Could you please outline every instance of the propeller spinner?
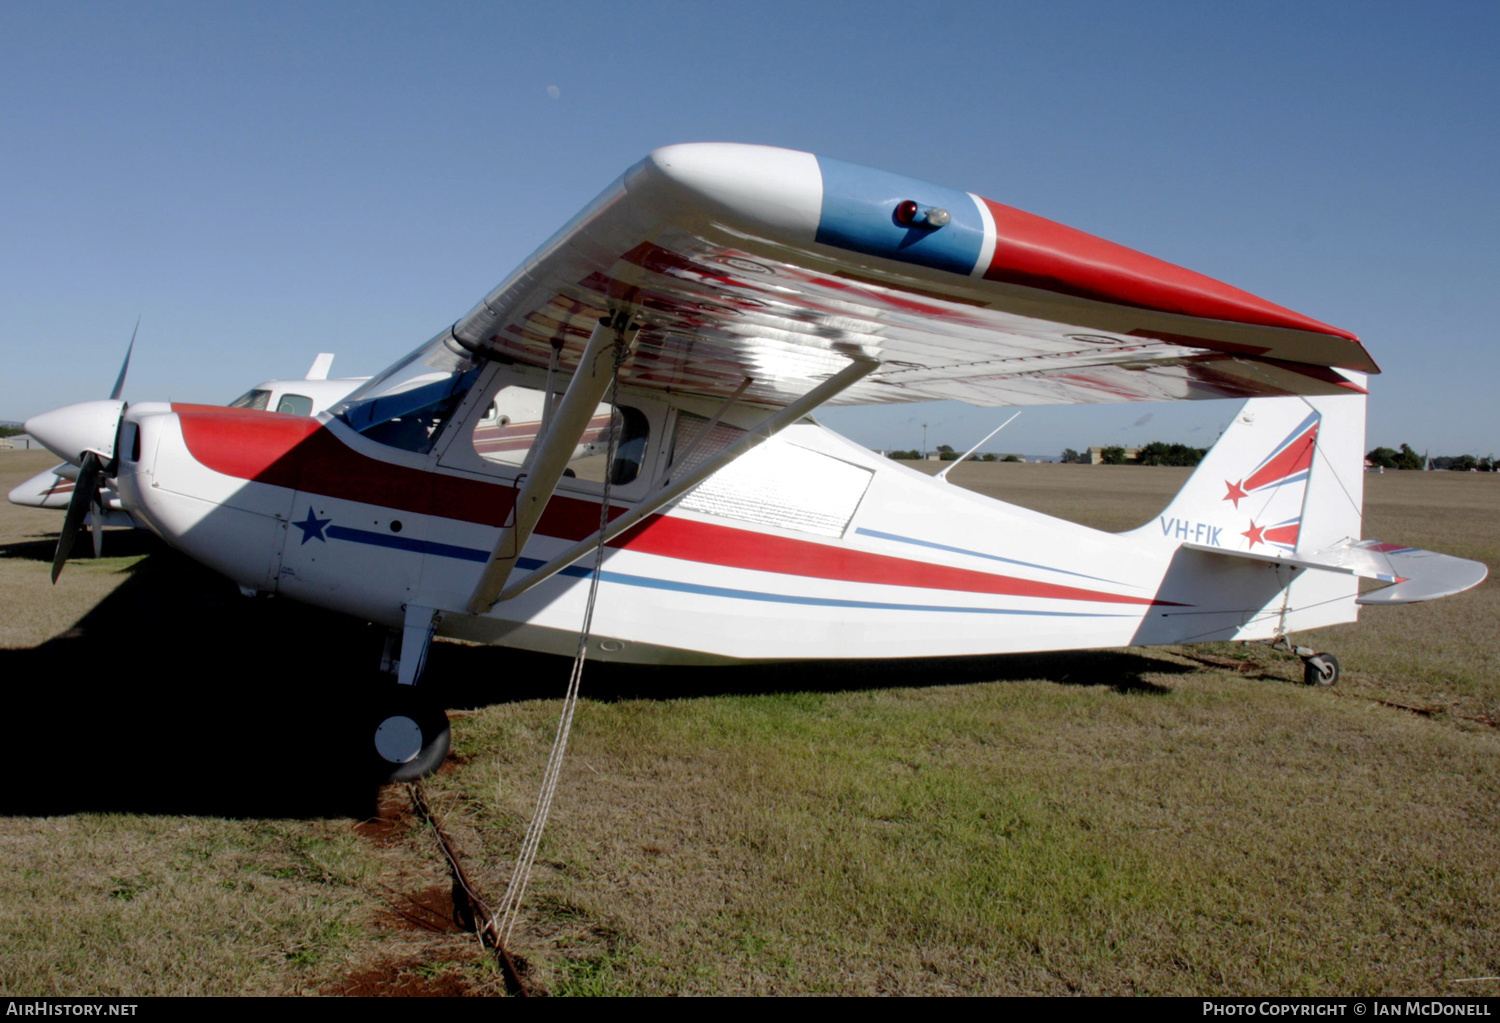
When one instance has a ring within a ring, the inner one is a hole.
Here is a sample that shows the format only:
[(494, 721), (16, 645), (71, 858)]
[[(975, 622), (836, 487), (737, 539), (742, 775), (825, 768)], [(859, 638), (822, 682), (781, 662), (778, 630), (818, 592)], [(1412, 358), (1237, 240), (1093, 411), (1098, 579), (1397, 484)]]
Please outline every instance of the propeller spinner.
[(127, 352), (109, 399), (84, 402), (42, 413), (27, 420), (24, 428), (53, 454), (80, 468), (54, 556), (51, 577), (54, 584), (67, 560), (85, 518), (92, 509), (91, 519), (94, 556), (98, 556), (102, 547), (102, 526), (104, 515), (102, 484), (116, 473), (118, 467), (117, 446), (127, 404), (121, 398), (140, 321), (138, 317)]

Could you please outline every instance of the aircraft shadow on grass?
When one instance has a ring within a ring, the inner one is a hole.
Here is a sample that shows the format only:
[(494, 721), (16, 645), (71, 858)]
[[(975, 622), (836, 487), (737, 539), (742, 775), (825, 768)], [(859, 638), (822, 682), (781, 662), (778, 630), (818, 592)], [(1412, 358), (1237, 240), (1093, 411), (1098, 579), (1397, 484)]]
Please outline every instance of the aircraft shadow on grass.
[[(248, 818), (374, 816), (377, 790), (364, 771), (365, 724), (383, 637), (376, 627), (288, 601), (244, 599), (231, 583), (143, 535), (111, 535), (106, 553), (113, 558), (145, 553), (123, 583), (68, 630), (30, 650), (0, 650), (0, 673), (8, 682), (9, 738), (19, 778), (0, 795), (0, 814), (44, 816), (82, 812), (166, 813)], [(1145, 677), (1196, 670), (1167, 660), (1130, 652), (1090, 652), (871, 662), (842, 661), (704, 668), (589, 664), (583, 682), (585, 697), (597, 700), (684, 698), (793, 691), (831, 691), (1039, 679), (1071, 685), (1107, 685), (1119, 692), (1161, 694), (1171, 691)], [(441, 642), (433, 647), (422, 686), (450, 710), (561, 696), (567, 684), (568, 658)], [(0, 557), (50, 562), (54, 545), (46, 540), (0, 545)]]

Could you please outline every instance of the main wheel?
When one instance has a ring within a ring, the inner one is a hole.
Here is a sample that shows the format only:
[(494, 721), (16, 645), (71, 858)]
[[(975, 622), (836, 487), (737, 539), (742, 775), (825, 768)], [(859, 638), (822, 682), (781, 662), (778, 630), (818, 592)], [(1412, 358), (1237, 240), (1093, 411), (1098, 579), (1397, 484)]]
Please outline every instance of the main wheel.
[(396, 686), (386, 693), (371, 721), (370, 730), (370, 757), (372, 769), (378, 784), (413, 781), (435, 772), (442, 764), (449, 750), (451, 735), (448, 719), (444, 711), (408, 686)]
[(1306, 684), (1326, 687), (1335, 685), (1340, 678), (1340, 664), (1334, 655), (1323, 653), (1307, 659), (1304, 663), (1304, 680)]

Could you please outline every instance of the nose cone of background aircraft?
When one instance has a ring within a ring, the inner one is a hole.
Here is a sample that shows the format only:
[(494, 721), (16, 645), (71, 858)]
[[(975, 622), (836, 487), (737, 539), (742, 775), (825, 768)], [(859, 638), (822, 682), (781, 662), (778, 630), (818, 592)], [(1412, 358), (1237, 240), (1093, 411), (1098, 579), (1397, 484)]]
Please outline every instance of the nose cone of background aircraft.
[(24, 425), (26, 432), (39, 441), (51, 452), (74, 465), (80, 464), (82, 453), (91, 450), (99, 453), (106, 462), (113, 457), (115, 439), (126, 403), (116, 398), (79, 403), (42, 413), (27, 420)]

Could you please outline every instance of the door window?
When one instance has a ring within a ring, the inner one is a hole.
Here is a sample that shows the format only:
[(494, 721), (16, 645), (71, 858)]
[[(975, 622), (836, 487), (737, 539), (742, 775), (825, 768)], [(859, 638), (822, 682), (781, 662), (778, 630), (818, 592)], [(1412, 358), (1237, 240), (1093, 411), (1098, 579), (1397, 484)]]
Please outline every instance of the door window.
[[(649, 421), (643, 412), (630, 406), (600, 403), (574, 449), (564, 476), (603, 483), (607, 472), (612, 485), (622, 485), (637, 479), (643, 462), (649, 437)], [(546, 419), (543, 390), (513, 383), (497, 392), (472, 432), (471, 440), (475, 453), (492, 464), (520, 467), (526, 465)], [(606, 465), (611, 439), (617, 447), (612, 465)]]

